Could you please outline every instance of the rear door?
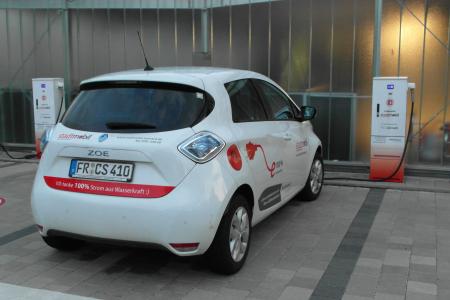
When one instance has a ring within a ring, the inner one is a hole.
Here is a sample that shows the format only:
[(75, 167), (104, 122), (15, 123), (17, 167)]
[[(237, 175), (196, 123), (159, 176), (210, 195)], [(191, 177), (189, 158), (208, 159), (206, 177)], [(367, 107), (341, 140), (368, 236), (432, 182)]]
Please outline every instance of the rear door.
[(280, 153), (283, 153), (284, 159), (286, 163), (284, 168), (286, 185), (285, 191), (287, 199), (301, 189), (309, 173), (309, 168), (306, 164), (307, 153), (309, 148), (306, 131), (303, 124), (294, 118), (294, 107), (290, 99), (279, 89), (267, 81), (261, 80), (254, 80), (255, 85), (262, 96), (263, 101), (268, 112), (271, 122), (276, 123), (280, 129), (279, 135), (285, 140), (286, 146), (280, 149)]
[(47, 184), (72, 187), (72, 191), (98, 194), (137, 197), (157, 197), (162, 196), (178, 185), (196, 164), (178, 151), (178, 145), (194, 134), (191, 127), (208, 115), (213, 106), (213, 100), (204, 92), (193, 87), (175, 84), (120, 82), (103, 82), (82, 87), (82, 91), (69, 109), (62, 122), (57, 126), (50, 145), (54, 154), (45, 160), (47, 164), (46, 177)]
[(280, 151), (287, 143), (280, 134), (280, 126), (275, 122), (268, 121), (268, 116), (257, 92), (251, 80), (246, 79), (230, 82), (225, 85), (231, 101), (233, 123), (232, 127), (237, 140), (237, 144), (245, 162), (244, 166), (249, 166), (255, 181), (254, 189), (255, 199), (255, 206), (262, 212), (262, 216), (269, 214), (276, 205), (282, 201), (282, 187), (285, 183), (285, 174), (283, 170), (285, 166), (282, 153)]

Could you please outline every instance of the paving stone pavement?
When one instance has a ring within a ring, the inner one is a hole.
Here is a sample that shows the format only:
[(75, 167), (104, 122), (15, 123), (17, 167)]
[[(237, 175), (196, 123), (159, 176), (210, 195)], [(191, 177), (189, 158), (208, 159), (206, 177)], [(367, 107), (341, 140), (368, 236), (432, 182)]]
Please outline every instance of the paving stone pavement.
[[(317, 201), (306, 203), (293, 200), (263, 222), (254, 228), (250, 253), (245, 266), (240, 272), (232, 276), (220, 276), (209, 271), (202, 257), (182, 258), (160, 251), (91, 245), (73, 253), (60, 253), (46, 246), (37, 233), (31, 231), (19, 236), (17, 232), (32, 225), (29, 197), (36, 164), (13, 164), (1, 163), (0, 168), (0, 196), (8, 201), (0, 207), (0, 299), (84, 299), (80, 297), (112, 299), (309, 299), (321, 282), (326, 281), (329, 286), (338, 285), (341, 276), (326, 278), (330, 265), (350, 227), (371, 189), (360, 187), (338, 186), (325, 186), (322, 194)], [(353, 267), (336, 274), (349, 276), (343, 292), (342, 299), (352, 300), (373, 299), (379, 300), (414, 299), (450, 299), (450, 193), (441, 193), (389, 189), (384, 191), (381, 203), (368, 230), (367, 237), (348, 262)], [(13, 233), (16, 238), (1, 245), (2, 238)], [(319, 299), (337, 299), (332, 293)], [(364, 219), (356, 223), (364, 225)], [(359, 242), (350, 238), (349, 242)]]

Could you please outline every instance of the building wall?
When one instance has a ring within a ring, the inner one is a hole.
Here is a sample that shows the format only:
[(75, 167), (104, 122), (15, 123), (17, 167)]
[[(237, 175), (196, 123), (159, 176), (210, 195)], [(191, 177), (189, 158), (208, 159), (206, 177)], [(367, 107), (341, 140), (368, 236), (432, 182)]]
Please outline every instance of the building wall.
[[(374, 31), (374, 0), (313, 0), (249, 1), (238, 6), (234, 0), (206, 1), (210, 18), (208, 44), (211, 65), (216, 66), (249, 69), (268, 75), (289, 91), (297, 102), (318, 106), (319, 113), (314, 125), (325, 145), (326, 159), (368, 161), (369, 151), (373, 35)], [(83, 5), (76, 6), (77, 1), (72, 1), (68, 11), (68, 27), (65, 22), (65, 11), (53, 7), (13, 7), (0, 4), (0, 142), (29, 143), (33, 141), (31, 90), (31, 77), (65, 77), (73, 97), (81, 80), (103, 73), (143, 67), (143, 60), (135, 30), (141, 30), (146, 50), (153, 66), (194, 65), (199, 63), (198, 57), (206, 56), (201, 53), (201, 8), (205, 1), (117, 1), (83, 1)], [(414, 121), (414, 138), (408, 154), (408, 163), (448, 164), (450, 159), (445, 158), (442, 126), (450, 121), (449, 90), (449, 15), (450, 3), (446, 0), (383, 0), (381, 40), (381, 76), (407, 76), (417, 85)]]

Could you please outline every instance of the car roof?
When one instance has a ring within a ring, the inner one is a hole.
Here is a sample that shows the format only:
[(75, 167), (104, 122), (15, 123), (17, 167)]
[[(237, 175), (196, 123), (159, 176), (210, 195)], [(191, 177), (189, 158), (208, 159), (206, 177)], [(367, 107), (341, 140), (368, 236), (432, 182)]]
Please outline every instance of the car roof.
[(212, 80), (216, 80), (223, 84), (232, 81), (245, 78), (256, 78), (265, 80), (269, 80), (268, 78), (258, 73), (250, 71), (226, 68), (208, 67), (160, 67), (150, 71), (145, 71), (142, 69), (125, 71), (101, 75), (82, 81), (81, 85), (92, 82), (113, 81), (126, 81), (130, 80), (137, 81), (152, 81), (177, 83), (191, 85), (203, 89), (203, 81)]

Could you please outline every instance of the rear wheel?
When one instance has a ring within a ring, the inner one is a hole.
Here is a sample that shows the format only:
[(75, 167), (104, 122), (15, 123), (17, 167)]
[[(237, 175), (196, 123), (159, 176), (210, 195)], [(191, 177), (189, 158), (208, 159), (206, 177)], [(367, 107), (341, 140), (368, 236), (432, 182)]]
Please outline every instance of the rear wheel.
[(300, 200), (305, 201), (312, 201), (318, 198), (320, 194), (322, 187), (323, 183), (324, 173), (323, 160), (318, 152), (315, 156), (311, 166), (310, 173), (307, 181), (303, 189), (300, 194)]
[(45, 237), (42, 237), (45, 243), (49, 246), (58, 250), (63, 251), (73, 251), (78, 249), (85, 245), (85, 242), (80, 240), (64, 237), (49, 236)]
[(240, 270), (244, 263), (248, 254), (250, 244), (251, 232), (251, 209), (246, 199), (241, 195), (235, 195), (231, 201), (229, 206), (224, 215), (212, 244), (207, 254), (210, 268), (217, 273), (226, 274), (233, 274)]

